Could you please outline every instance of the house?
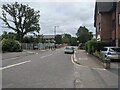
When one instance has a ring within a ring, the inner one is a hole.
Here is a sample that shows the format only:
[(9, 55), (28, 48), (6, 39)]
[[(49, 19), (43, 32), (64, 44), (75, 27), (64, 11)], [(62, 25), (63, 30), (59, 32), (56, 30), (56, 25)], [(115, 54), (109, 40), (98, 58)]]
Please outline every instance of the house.
[(44, 37), (45, 41), (49, 41), (47, 42), (52, 41), (54, 42), (55, 38), (55, 35), (43, 35), (43, 39)]
[(118, 2), (96, 2), (95, 7), (94, 22), (94, 26), (96, 29), (96, 39), (99, 41), (105, 41), (110, 42), (116, 44), (117, 47), (118, 45), (118, 39), (120, 36), (120, 23), (117, 22), (120, 22), (120, 1)]

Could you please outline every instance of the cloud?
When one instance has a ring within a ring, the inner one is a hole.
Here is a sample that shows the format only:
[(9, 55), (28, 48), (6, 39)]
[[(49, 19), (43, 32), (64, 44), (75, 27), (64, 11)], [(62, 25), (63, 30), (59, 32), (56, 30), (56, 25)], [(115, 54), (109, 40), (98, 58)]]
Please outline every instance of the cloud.
[(94, 17), (93, 19), (94, 15), (94, 4), (96, 3), (92, 2), (60, 2), (62, 3), (56, 2), (50, 2), (52, 3), (48, 2), (23, 2), (25, 3), (21, 2), (24, 4), (28, 4), (28, 5), (36, 10), (40, 10), (40, 21), (41, 29), (40, 33), (43, 34), (54, 34), (54, 26), (60, 26), (58, 27), (57, 28), (57, 34), (68, 33), (74, 35), (75, 35), (76, 32), (80, 25), (86, 26), (89, 30), (94, 32), (94, 30), (95, 32), (93, 23)]

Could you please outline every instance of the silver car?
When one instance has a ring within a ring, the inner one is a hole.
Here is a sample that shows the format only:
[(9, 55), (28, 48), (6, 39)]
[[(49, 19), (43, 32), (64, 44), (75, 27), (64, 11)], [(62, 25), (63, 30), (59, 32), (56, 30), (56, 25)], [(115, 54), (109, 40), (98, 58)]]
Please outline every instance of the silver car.
[(70, 46), (66, 46), (66, 48), (64, 50), (65, 55), (67, 53), (73, 54), (74, 52), (74, 47)]
[(116, 48), (118, 47), (104, 47), (101, 51), (100, 53), (103, 57), (111, 59), (120, 59), (120, 47)]

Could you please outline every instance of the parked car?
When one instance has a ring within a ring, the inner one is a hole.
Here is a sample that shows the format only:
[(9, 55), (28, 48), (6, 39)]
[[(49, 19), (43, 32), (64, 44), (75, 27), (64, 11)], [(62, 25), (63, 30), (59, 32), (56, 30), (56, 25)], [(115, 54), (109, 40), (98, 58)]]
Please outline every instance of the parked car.
[(85, 49), (85, 44), (84, 43), (80, 43), (78, 46), (78, 49)]
[(72, 46), (66, 46), (65, 50), (64, 48), (64, 53), (67, 54), (67, 53), (72, 54), (74, 53), (74, 47)]
[(34, 44), (33, 47), (33, 49), (38, 49), (38, 44)]
[(120, 59), (120, 47), (116, 48), (118, 47), (105, 47), (101, 50), (100, 54), (105, 58), (114, 59)]

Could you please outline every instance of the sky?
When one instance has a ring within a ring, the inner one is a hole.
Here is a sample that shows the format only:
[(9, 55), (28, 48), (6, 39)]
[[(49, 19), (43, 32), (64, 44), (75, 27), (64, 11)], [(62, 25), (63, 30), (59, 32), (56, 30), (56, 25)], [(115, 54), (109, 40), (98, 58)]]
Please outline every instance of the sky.
[[(94, 12), (95, 4), (94, 0), (90, 0), (89, 2), (85, 0), (84, 1), (80, 0), (62, 0), (49, 0), (40, 1), (42, 0), (37, 0), (33, 2), (33, 0), (28, 0), (19, 2), (19, 0), (18, 1), (18, 2), (24, 4), (28, 4), (28, 5), (36, 10), (39, 10), (40, 12), (40, 28), (41, 26), (40, 34), (48, 35), (50, 34), (54, 35), (54, 27), (57, 26), (56, 29), (56, 34), (62, 34), (67, 33), (73, 35), (71, 36), (75, 36), (79, 27), (82, 26), (84, 26), (88, 28), (90, 32), (91, 32), (95, 33), (94, 22)], [(3, 23), (0, 19), (0, 33), (4, 32), (3, 31), (3, 30), (12, 31), (5, 28), (2, 28), (3, 24), (1, 23)], [(4, 0), (0, 6), (4, 3), (10, 3), (15, 2), (15, 0), (11, 0), (11, 2), (9, 2), (6, 0)], [(0, 8), (0, 16), (2, 12)]]

